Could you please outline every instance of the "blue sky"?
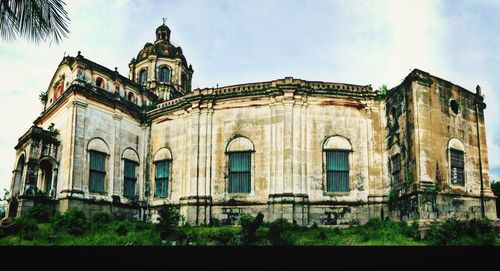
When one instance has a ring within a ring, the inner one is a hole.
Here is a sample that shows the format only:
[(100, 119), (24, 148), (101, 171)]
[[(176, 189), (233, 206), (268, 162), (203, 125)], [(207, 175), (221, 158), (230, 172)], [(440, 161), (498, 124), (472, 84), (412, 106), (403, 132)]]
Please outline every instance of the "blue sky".
[(302, 79), (350, 83), (364, 85), (371, 84), (375, 89), (385, 83), (391, 87), (397, 85), (415, 67), (471, 90), (480, 84), (487, 104), (486, 119), (490, 172), (500, 181), (500, 95), (495, 93), (495, 86), (500, 85), (500, 34), (497, 28), (500, 24), (500, 1), (443, 1), (365, 0), (338, 1), (314, 0), (309, 1), (221, 0), (144, 1), (138, 0), (68, 0), (66, 8), (71, 20), (69, 37), (57, 45), (41, 44), (37, 46), (21, 40), (12, 43), (0, 42), (0, 108), (2, 132), (0, 138), (0, 191), (9, 186), (15, 158), (14, 148), (18, 139), (31, 125), (42, 109), (37, 95), (42, 91), (46, 91), (50, 80), (64, 54), (76, 55), (78, 50), (86, 57), (112, 69), (116, 66), (121, 74), (128, 76), (128, 63), (147, 42), (154, 40), (154, 31), (162, 22), (161, 17), (167, 17), (167, 24), (172, 30), (171, 41), (181, 46), (188, 61), (194, 68), (193, 87), (209, 87), (270, 80), (291, 76)]

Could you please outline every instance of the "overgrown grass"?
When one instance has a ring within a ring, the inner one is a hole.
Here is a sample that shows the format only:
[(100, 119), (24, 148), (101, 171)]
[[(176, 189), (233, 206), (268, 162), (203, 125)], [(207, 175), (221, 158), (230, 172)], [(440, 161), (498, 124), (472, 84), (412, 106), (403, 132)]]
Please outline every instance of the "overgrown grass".
[(202, 226), (196, 227), (184, 226), (169, 228), (167, 236), (161, 225), (147, 222), (131, 221), (122, 220), (107, 214), (99, 213), (94, 214), (88, 219), (83, 216), (80, 210), (71, 210), (62, 215), (58, 214), (47, 220), (46, 212), (40, 210), (36, 210), (27, 215), (17, 219), (17, 229), (9, 235), (0, 234), (0, 245), (39, 246), (55, 245), (64, 246), (105, 246), (109, 245), (128, 246), (190, 245), (201, 246), (234, 246), (238, 245), (277, 246), (373, 246), (397, 246), (401, 245), (410, 246), (439, 245), (500, 245), (500, 240), (496, 232), (488, 221), (482, 220), (461, 221), (450, 219), (442, 224), (433, 226), (425, 240), (420, 240), (417, 224), (376, 219), (371, 219), (364, 225), (342, 228), (320, 227), (302, 227), (292, 224), (282, 218), (269, 223), (262, 223), (262, 217), (244, 216), (238, 225), (232, 226)]

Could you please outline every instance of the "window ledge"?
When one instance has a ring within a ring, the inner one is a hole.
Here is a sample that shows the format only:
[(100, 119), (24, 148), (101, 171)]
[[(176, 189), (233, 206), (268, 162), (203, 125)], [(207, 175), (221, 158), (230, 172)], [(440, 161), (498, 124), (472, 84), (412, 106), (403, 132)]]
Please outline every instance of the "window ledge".
[(89, 191), (90, 194), (97, 195), (101, 195), (106, 196), (108, 195), (106, 191), (101, 192), (93, 191)]
[(323, 196), (346, 196), (350, 195), (350, 191), (348, 192), (329, 192), (323, 191)]
[(243, 197), (247, 197), (255, 195), (252, 193), (227, 193), (228, 196), (232, 198)]

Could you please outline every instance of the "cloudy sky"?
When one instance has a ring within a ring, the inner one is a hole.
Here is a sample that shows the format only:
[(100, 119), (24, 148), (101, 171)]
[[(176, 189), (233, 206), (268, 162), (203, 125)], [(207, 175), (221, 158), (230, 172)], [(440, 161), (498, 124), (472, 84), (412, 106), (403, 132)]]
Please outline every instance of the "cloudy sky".
[(364, 85), (371, 84), (375, 89), (385, 83), (391, 87), (397, 85), (415, 67), (474, 91), (478, 83), (485, 94), (488, 149), (491, 173), (500, 181), (500, 94), (495, 93), (494, 86), (500, 86), (500, 37), (498, 27), (500, 23), (500, 0), (457, 1), (349, 0), (342, 1), (326, 0), (295, 1), (265, 0), (174, 0), (151, 1), (129, 0), (67, 0), (66, 8), (71, 20), (69, 37), (57, 45), (41, 44), (37, 46), (21, 40), (9, 43), (0, 40), (0, 113), (1, 117), (0, 150), (0, 191), (9, 186), (15, 161), (14, 147), (18, 139), (31, 125), (42, 109), (37, 94), (46, 90), (54, 71), (65, 54), (76, 55), (78, 50), (86, 57), (112, 69), (116, 66), (121, 74), (128, 75), (128, 63), (148, 41), (154, 41), (154, 31), (165, 16), (172, 31), (171, 40), (182, 47), (187, 60), (194, 67), (193, 87), (209, 87), (270, 80), (291, 76), (307, 80), (331, 81)]

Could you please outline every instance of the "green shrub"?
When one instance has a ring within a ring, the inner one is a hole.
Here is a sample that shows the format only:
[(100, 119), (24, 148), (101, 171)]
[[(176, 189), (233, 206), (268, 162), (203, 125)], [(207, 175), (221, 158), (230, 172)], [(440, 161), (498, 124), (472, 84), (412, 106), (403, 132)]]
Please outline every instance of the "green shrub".
[(236, 238), (236, 234), (235, 233), (232, 229), (228, 228), (220, 228), (215, 231), (207, 233), (207, 239), (211, 240), (216, 242), (216, 245), (229, 245), (229, 244), (234, 242)]
[(115, 221), (125, 221), (126, 219), (126, 217), (124, 213), (122, 212), (116, 211), (118, 212), (113, 212), (111, 216), (111, 219)]
[(262, 226), (264, 216), (260, 211), (255, 218), (249, 215), (244, 214), (240, 218), (239, 223), (240, 221), (241, 228), (242, 240), (244, 244), (252, 244), (257, 240), (257, 236), (256, 234), (258, 229)]
[(72, 208), (61, 215), (60, 214), (56, 215), (53, 221), (53, 225), (56, 230), (61, 230), (69, 233), (73, 235), (81, 235), (87, 231), (89, 227), (86, 216), (81, 209)]
[(319, 231), (318, 235), (318, 239), (322, 240), (326, 240), (327, 239), (327, 235), (324, 231), (320, 230), (322, 231)]
[(35, 219), (24, 216), (22, 216), (15, 219), (16, 229), (16, 230), (18, 234), (22, 239), (31, 240), (33, 239), (38, 229), (37, 226), (37, 222)]
[(314, 222), (311, 227), (313, 229), (317, 229), (318, 227), (318, 226), (317, 222)]
[(455, 218), (450, 218), (440, 225), (432, 224), (429, 232), (426, 237), (426, 240), (435, 245), (453, 245), (451, 246), (460, 245), (492, 245), (495, 243), (496, 233), (489, 220), (479, 219), (475, 219), (468, 221), (462, 221)]
[(364, 242), (371, 240), (377, 240), (385, 242), (396, 242), (401, 239), (407, 237), (415, 238), (418, 237), (418, 224), (414, 223), (409, 227), (407, 222), (403, 221), (396, 222), (388, 220), (383, 220), (379, 218), (371, 218), (366, 224), (354, 227), (353, 231), (358, 234)]
[(270, 223), (269, 224), (269, 228), (268, 237), (270, 241), (271, 241), (273, 245), (290, 245), (294, 242), (291, 239), (291, 231), (297, 230), (295, 226), (283, 218), (280, 218)]
[(405, 228), (405, 235), (412, 238), (416, 240), (420, 240), (419, 224), (418, 221), (414, 220), (409, 227), (405, 222), (406, 227)]
[(178, 210), (175, 206), (164, 204), (158, 211), (159, 217), (157, 226), (160, 233), (161, 240), (165, 240), (173, 233), (175, 228), (179, 223), (181, 216)]
[(136, 231), (146, 231), (155, 230), (154, 226), (155, 225), (150, 222), (140, 221), (138, 221), (134, 223), (135, 228), (133, 229)]
[(218, 227), (222, 225), (222, 224), (219, 219), (215, 218), (211, 218), (210, 221), (209, 225), (211, 226)]
[(93, 230), (97, 230), (98, 231), (107, 228), (112, 221), (113, 221), (113, 217), (108, 213), (102, 212), (97, 212), (92, 214), (90, 219), (91, 225)]
[(41, 223), (46, 223), (50, 222), (53, 218), (55, 214), (55, 210), (43, 204), (38, 204), (28, 210), (25, 215), (26, 217), (34, 219), (36, 222)]
[(130, 222), (122, 221), (124, 222), (119, 222), (115, 230), (115, 231), (119, 236), (123, 236), (127, 235), (128, 231), (129, 231), (128, 228), (129, 225), (127, 224)]

